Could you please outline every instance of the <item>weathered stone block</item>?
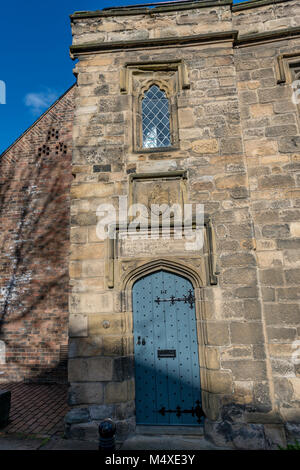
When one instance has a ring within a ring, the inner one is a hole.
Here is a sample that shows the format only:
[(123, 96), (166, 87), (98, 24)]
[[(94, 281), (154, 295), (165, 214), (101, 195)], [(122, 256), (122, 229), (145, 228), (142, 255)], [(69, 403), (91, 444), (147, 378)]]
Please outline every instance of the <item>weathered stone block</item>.
[(296, 325), (299, 323), (300, 313), (300, 306), (296, 303), (277, 303), (275, 304), (265, 304), (264, 308), (265, 312), (266, 320), (267, 324), (272, 325), (282, 325), (280, 326), (289, 325)]
[(213, 393), (222, 394), (231, 394), (232, 392), (232, 378), (231, 373), (218, 370), (211, 370), (207, 373), (208, 379), (209, 389), (208, 391)]
[(258, 291), (256, 287), (239, 287), (232, 292), (233, 296), (238, 298), (245, 299), (250, 299), (257, 298), (258, 296)]
[(260, 189), (276, 189), (287, 187), (289, 188), (295, 186), (295, 182), (293, 177), (289, 175), (277, 174), (278, 175), (274, 174), (275, 175), (270, 175), (259, 178), (258, 183), (259, 190)]
[(94, 405), (88, 407), (91, 420), (95, 420), (98, 421), (103, 420), (107, 418), (113, 418), (115, 414), (115, 407), (111, 405)]
[(246, 450), (261, 450), (266, 448), (266, 444), (263, 425), (255, 424), (237, 423), (227, 420), (213, 423), (208, 420), (205, 423), (205, 437), (210, 440), (216, 445), (229, 447), (233, 449)]
[(270, 287), (265, 287), (264, 285), (261, 289), (262, 296), (262, 300), (265, 302), (274, 302), (275, 300), (275, 289)]
[(260, 320), (261, 318), (261, 303), (257, 300), (250, 299), (246, 299), (245, 301), (244, 299), (244, 316), (245, 320)]
[(283, 285), (284, 281), (282, 268), (281, 270), (279, 266), (279, 268), (272, 269), (268, 269), (261, 271), (260, 272), (260, 278), (261, 282), (263, 285), (272, 286), (279, 286)]
[(267, 327), (267, 330), (269, 341), (275, 342), (288, 341), (294, 341), (296, 338), (297, 332), (296, 328), (286, 327), (276, 327), (271, 326)]
[(69, 359), (68, 370), (68, 377), (70, 382), (94, 382), (109, 381), (113, 379), (113, 359), (109, 358), (99, 357), (93, 357), (89, 358), (83, 358)]
[(260, 252), (257, 252), (257, 258), (259, 267), (264, 268), (277, 267), (275, 266), (280, 267), (283, 265), (283, 253), (279, 251), (264, 251)]
[(276, 141), (266, 140), (267, 141), (261, 140), (254, 140), (250, 139), (252, 140), (246, 140), (245, 143), (245, 147), (246, 155), (250, 157), (262, 157), (268, 155), (276, 155), (278, 146)]
[(86, 278), (95, 277), (100, 277), (104, 276), (105, 270), (105, 264), (104, 260), (100, 260), (96, 259), (98, 260), (83, 260), (82, 265), (82, 277)]
[(212, 154), (217, 153), (219, 149), (217, 140), (215, 139), (204, 139), (200, 140), (197, 140), (192, 143), (192, 151), (198, 154)]
[(269, 104), (253, 104), (250, 106), (250, 110), (251, 114), (254, 118), (258, 118), (266, 116), (271, 116), (273, 113), (273, 106)]
[(82, 198), (101, 197), (105, 197), (110, 196), (114, 194), (114, 185), (111, 183), (84, 183), (80, 184), (71, 186), (71, 197), (74, 199)]
[(284, 273), (287, 284), (300, 284), (300, 269), (291, 269), (284, 271)]
[(78, 314), (71, 314), (69, 317), (69, 334), (70, 338), (81, 337), (87, 337), (88, 335), (88, 323), (87, 316)]
[(296, 238), (294, 239), (287, 239), (277, 240), (277, 245), (279, 249), (293, 250), (297, 250), (300, 249), (300, 238)]
[(292, 364), (290, 359), (284, 359), (272, 358), (271, 362), (272, 366), (272, 368), (273, 376), (288, 377), (293, 377), (295, 373), (294, 364)]
[(252, 346), (250, 346), (246, 345), (246, 346), (240, 344), (238, 345), (231, 346), (224, 348), (222, 348), (221, 357), (222, 361), (237, 359), (245, 359), (245, 358), (249, 359), (253, 357), (253, 351)]
[(297, 131), (297, 129), (295, 125), (283, 125), (279, 126), (274, 126), (266, 127), (265, 131), (265, 135), (268, 137), (272, 137), (290, 135), (294, 135)]
[[(70, 237), (71, 243), (86, 243), (87, 241), (87, 229), (84, 227), (71, 227), (70, 232)], [(73, 216), (76, 217), (78, 216)]]
[(206, 361), (206, 365), (208, 369), (214, 369), (216, 370), (220, 368), (220, 357), (219, 352), (217, 348), (207, 347), (205, 349)]
[(81, 273), (82, 265), (80, 261), (71, 261), (69, 264), (69, 273), (70, 279), (80, 278), (81, 277)]
[(96, 315), (89, 315), (88, 319), (89, 323), (89, 335), (93, 336), (102, 335), (122, 335), (124, 332), (124, 327), (125, 327), (123, 315), (117, 314), (98, 314)]
[(134, 356), (125, 356), (123, 357), (115, 358), (114, 361), (114, 377), (116, 381), (121, 381), (131, 379), (134, 375)]
[[(254, 399), (255, 404), (259, 406), (260, 407), (268, 407), (271, 405), (270, 396), (270, 392), (269, 385), (267, 381), (261, 382), (255, 380), (253, 385)], [(252, 419), (254, 418), (249, 418)]]
[(207, 341), (208, 345), (213, 346), (223, 346), (229, 344), (229, 334), (228, 323), (218, 321), (220, 322), (207, 322)]
[(251, 239), (253, 236), (253, 228), (251, 224), (249, 223), (245, 223), (247, 224), (239, 223), (241, 224), (228, 225), (227, 227), (229, 231), (230, 236), (235, 239), (242, 240), (247, 239)]
[(65, 417), (65, 423), (68, 424), (74, 424), (88, 422), (90, 419), (89, 411), (88, 408), (75, 408), (71, 410), (70, 410)]
[(279, 87), (277, 86), (275, 87), (258, 90), (258, 94), (260, 103), (266, 103), (278, 101), (280, 99), (284, 99), (288, 100), (289, 96), (289, 91), (287, 87)]
[(130, 380), (129, 382), (125, 381), (121, 382), (111, 382), (106, 385), (105, 390), (105, 403), (109, 404), (114, 403), (126, 402), (129, 398), (128, 393), (130, 385)]
[(102, 339), (102, 346), (103, 344), (102, 354), (105, 356), (124, 356), (126, 352), (125, 349), (124, 340), (123, 342), (123, 337), (119, 336), (114, 336), (104, 335)]
[(228, 284), (232, 284), (237, 285), (235, 284), (245, 285), (249, 286), (256, 285), (257, 281), (256, 276), (256, 270), (252, 268), (229, 268), (225, 270), (222, 274), (223, 282), (226, 286)]
[(66, 430), (66, 437), (69, 439), (74, 439), (88, 441), (99, 441), (98, 423), (92, 422), (81, 422), (83, 423), (73, 424), (67, 425)]
[(102, 337), (92, 336), (93, 337), (83, 339), (83, 338), (78, 339), (70, 338), (69, 343), (69, 357), (72, 358), (81, 357), (85, 357), (100, 356), (102, 353), (102, 341), (103, 341)]
[(231, 340), (232, 344), (258, 344), (262, 343), (264, 339), (263, 336), (262, 324), (259, 322), (232, 322), (230, 325), (230, 332)]
[(278, 288), (277, 290), (278, 296), (278, 300), (291, 300), (300, 299), (300, 292), (298, 288), (294, 287), (289, 287), (291, 288)]
[(262, 229), (262, 233), (263, 237), (270, 238), (277, 238), (288, 237), (290, 234), (289, 224), (275, 224), (273, 225), (264, 225)]
[(279, 151), (283, 153), (295, 153), (300, 151), (300, 136), (296, 135), (292, 135), (294, 136), (285, 137), (281, 137), (279, 140)]
[(114, 311), (114, 297), (112, 292), (105, 292), (103, 293), (86, 293), (74, 294), (70, 296), (70, 313), (98, 313), (105, 312)]
[(73, 260), (78, 260), (99, 259), (103, 259), (104, 257), (104, 245), (103, 243), (99, 243), (97, 244), (75, 245), (71, 245), (71, 250), (70, 259)]
[[(88, 212), (90, 213), (81, 213), (74, 215), (72, 215), (71, 220), (71, 226), (84, 226), (95, 225), (97, 222), (97, 218), (96, 213), (92, 213)], [(71, 242), (76, 243), (86, 243), (87, 241), (87, 231), (86, 227), (71, 227)]]
[(92, 404), (103, 403), (103, 395), (104, 397), (103, 388), (103, 383), (75, 383), (70, 386), (68, 393), (69, 395), (68, 401), (70, 405), (81, 405)]
[(266, 365), (264, 361), (260, 361), (240, 359), (241, 360), (229, 361), (222, 361), (222, 368), (231, 370), (233, 375), (234, 380), (267, 380)]
[(222, 266), (254, 266), (256, 263), (254, 256), (250, 253), (240, 252), (241, 253), (226, 254), (221, 256), (220, 258)]

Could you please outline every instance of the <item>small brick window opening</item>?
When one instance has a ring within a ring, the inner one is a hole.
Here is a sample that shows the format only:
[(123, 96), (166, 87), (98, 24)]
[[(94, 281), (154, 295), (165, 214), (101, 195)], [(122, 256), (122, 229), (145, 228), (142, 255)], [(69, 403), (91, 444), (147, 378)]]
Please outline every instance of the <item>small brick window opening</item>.
[(143, 144), (143, 148), (150, 148), (171, 147), (170, 121), (170, 109), (169, 101), (164, 91), (163, 91), (156, 85), (152, 85), (145, 93), (142, 102), (142, 122)]

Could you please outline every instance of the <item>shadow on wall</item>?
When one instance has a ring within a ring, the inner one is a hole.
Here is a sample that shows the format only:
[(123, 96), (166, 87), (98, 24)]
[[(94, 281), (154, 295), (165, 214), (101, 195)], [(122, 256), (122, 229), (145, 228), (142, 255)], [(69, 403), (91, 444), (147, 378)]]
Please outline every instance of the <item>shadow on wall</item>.
[(39, 375), (41, 370), (55, 368), (60, 360), (60, 346), (67, 343), (68, 289), (69, 217), (69, 191), (71, 180), (71, 153), (63, 143), (58, 141), (55, 133), (54, 138), (49, 130), (45, 146), (45, 130), (40, 137), (32, 134), (31, 143), (26, 142), (21, 148), (24, 152), (9, 152), (0, 159), (0, 223), (2, 228), (0, 238), (0, 340), (4, 341), (6, 350), (6, 365), (1, 364), (1, 371), (5, 373), (0, 376), (0, 381), (17, 381), (32, 375)]

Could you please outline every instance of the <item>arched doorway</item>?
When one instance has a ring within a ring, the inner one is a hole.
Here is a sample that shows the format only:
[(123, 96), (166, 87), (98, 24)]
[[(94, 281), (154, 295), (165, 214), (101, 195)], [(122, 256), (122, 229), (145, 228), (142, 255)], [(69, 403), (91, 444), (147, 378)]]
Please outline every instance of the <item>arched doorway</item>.
[(200, 374), (194, 290), (193, 286), (189, 280), (177, 274), (163, 270), (160, 270), (142, 277), (133, 285), (133, 312), (135, 363), (136, 402), (136, 424), (151, 425), (163, 425), (198, 426), (203, 423), (201, 400)]

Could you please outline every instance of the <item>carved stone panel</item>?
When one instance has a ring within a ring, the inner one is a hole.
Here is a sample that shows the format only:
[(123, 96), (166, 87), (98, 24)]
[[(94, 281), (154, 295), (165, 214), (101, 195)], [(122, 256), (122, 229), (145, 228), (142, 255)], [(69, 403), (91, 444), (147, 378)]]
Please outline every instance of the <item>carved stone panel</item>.
[[(143, 204), (147, 209), (149, 219), (152, 214), (158, 216), (159, 212), (163, 215), (166, 211), (168, 207), (162, 207), (160, 211), (157, 206), (167, 206), (170, 208), (174, 205), (178, 205), (183, 213), (183, 207), (186, 200), (185, 172), (170, 172), (167, 174), (162, 173), (157, 175), (144, 174), (140, 175), (134, 175), (131, 180), (130, 189), (130, 204)], [(174, 215), (172, 212), (171, 217)]]

